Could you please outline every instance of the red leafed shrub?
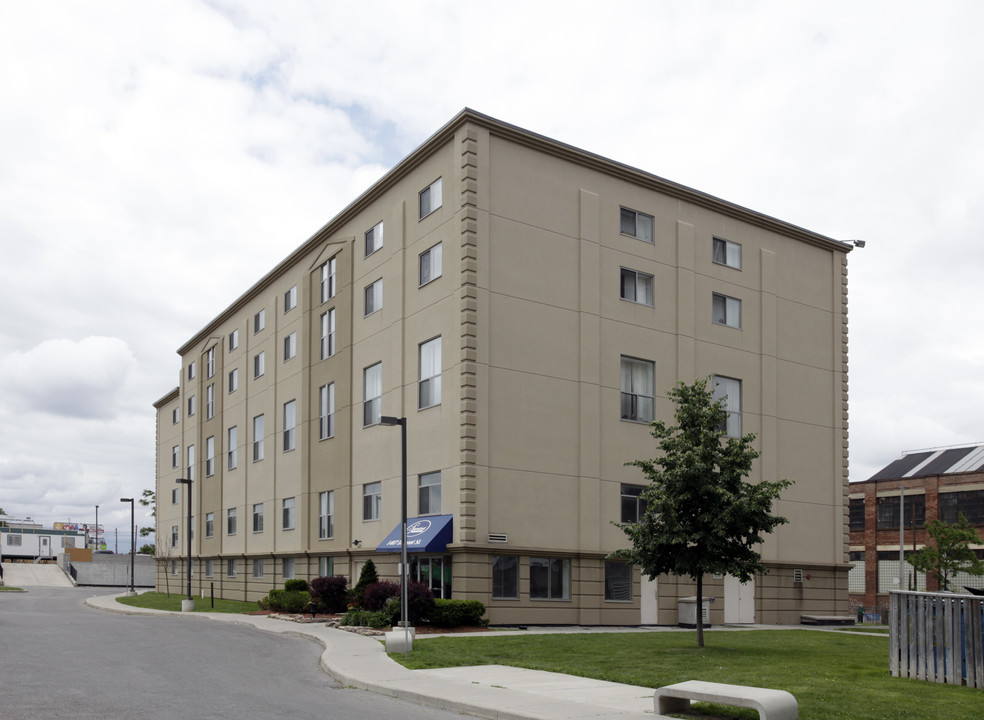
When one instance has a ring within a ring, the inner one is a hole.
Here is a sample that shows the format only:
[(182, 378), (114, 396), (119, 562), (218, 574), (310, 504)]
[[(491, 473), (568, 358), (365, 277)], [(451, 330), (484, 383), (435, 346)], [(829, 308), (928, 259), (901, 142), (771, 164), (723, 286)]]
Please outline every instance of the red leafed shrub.
[(362, 605), (363, 608), (370, 611), (377, 611), (382, 610), (388, 598), (400, 595), (400, 584), (388, 581), (378, 581), (366, 587), (363, 594)]

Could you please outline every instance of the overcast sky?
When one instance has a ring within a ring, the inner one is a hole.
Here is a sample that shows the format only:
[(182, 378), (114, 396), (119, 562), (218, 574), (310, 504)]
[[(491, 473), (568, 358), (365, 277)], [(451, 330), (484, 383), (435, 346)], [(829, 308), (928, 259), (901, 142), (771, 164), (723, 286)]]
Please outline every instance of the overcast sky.
[(984, 294), (984, 94), (984, 2), (653, 2), (224, 2), (57, 2), (0, 0), (0, 422), (0, 506), (15, 517), (92, 523), (97, 503), (103, 526), (127, 528), (130, 512), (118, 500), (154, 486), (155, 416), (152, 404), (179, 383), (178, 347), (391, 167), (465, 106), (834, 238), (867, 241), (849, 256), (850, 320), (851, 478), (861, 481), (908, 450), (984, 441)]

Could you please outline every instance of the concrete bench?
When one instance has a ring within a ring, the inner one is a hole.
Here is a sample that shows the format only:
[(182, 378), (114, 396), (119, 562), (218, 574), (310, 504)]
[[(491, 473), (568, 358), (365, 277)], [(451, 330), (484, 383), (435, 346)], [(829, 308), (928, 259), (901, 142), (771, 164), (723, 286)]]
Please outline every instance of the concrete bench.
[(687, 681), (656, 689), (654, 696), (654, 707), (657, 715), (680, 712), (690, 711), (691, 700), (751, 708), (757, 710), (761, 720), (798, 720), (798, 707), (795, 697), (788, 692), (780, 690), (700, 681)]

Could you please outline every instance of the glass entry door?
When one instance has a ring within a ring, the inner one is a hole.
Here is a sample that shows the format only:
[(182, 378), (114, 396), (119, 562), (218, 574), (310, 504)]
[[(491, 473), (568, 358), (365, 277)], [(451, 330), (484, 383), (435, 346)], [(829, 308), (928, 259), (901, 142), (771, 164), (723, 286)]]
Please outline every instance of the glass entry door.
[(427, 584), (435, 598), (442, 598), (446, 599), (452, 597), (452, 563), (450, 554), (443, 556), (411, 556), (409, 572), (410, 578)]

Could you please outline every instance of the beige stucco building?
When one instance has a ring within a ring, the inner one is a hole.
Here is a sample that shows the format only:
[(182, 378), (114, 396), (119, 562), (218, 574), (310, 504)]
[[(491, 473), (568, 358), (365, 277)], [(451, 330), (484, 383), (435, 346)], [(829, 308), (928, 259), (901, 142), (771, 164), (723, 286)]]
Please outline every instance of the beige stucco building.
[(384, 575), (396, 580), (398, 554), (376, 549), (400, 522), (400, 429), (379, 424), (379, 416), (407, 417), (409, 515), (451, 534), (412, 552), (412, 570), (440, 594), (482, 600), (492, 623), (677, 623), (677, 598), (694, 593), (692, 583), (663, 576), (653, 583), (605, 556), (626, 542), (613, 521), (633, 520), (642, 475), (624, 462), (656, 453), (647, 420), (673, 417), (666, 391), (677, 381), (714, 375), (732, 410), (729, 432), (754, 432), (760, 453), (751, 479), (795, 479), (775, 509), (790, 519), (761, 548), (770, 573), (743, 587), (727, 578), (706, 578), (712, 621), (799, 623), (800, 613), (847, 613), (847, 254), (850, 246), (465, 109), (180, 347), (180, 385), (158, 401), (157, 544), (166, 554), (158, 585), (182, 586), (187, 506), (179, 477), (193, 477), (194, 592), (213, 583), (217, 597), (258, 599), (288, 578), (340, 573), (354, 579), (369, 556)]

